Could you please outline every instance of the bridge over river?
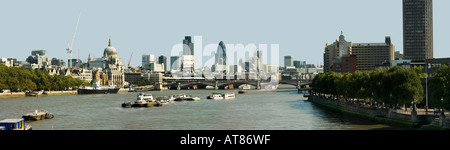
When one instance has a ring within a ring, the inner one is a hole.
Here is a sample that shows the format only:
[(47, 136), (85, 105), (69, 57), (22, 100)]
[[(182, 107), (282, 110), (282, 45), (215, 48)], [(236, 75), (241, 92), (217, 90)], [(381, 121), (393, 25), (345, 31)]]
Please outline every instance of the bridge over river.
[(298, 89), (302, 89), (310, 86), (311, 85), (311, 81), (305, 80), (307, 81), (291, 80), (278, 80), (274, 81), (268, 80), (215, 80), (195, 79), (169, 79), (163, 81), (166, 82), (170, 89), (205, 89), (209, 86), (210, 87), (214, 87), (214, 89), (232, 89), (237, 88), (242, 85), (247, 85), (254, 86), (256, 90), (257, 89), (275, 89), (277, 88), (279, 84), (291, 85), (297, 88)]

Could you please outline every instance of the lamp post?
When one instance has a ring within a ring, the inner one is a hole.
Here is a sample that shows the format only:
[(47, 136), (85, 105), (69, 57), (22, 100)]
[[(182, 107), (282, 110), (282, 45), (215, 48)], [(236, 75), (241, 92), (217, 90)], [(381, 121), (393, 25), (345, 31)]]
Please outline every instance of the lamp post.
[(428, 114), (428, 71), (429, 65), (427, 62), (425, 70), (426, 72), (426, 90), (425, 88), (426, 92), (426, 97), (425, 100), (426, 98), (426, 103), (425, 107), (426, 111), (426, 114)]
[(442, 106), (441, 111), (441, 115), (444, 116), (445, 116), (444, 111), (444, 99), (442, 96), (441, 101), (441, 105), (442, 103), (441, 108)]

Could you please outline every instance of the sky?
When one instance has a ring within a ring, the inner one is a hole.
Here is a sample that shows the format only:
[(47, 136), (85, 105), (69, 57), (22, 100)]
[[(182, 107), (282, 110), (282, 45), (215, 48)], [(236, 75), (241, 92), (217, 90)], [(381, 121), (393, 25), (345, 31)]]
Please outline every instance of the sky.
[[(73, 47), (73, 58), (87, 59), (89, 53), (96, 57), (102, 57), (104, 49), (108, 46), (109, 35), (112, 37), (112, 43), (123, 62), (127, 64), (132, 53), (131, 66), (141, 66), (142, 54), (149, 54), (170, 56), (173, 46), (181, 43), (185, 36), (201, 36), (203, 46), (210, 44), (218, 44), (221, 40), (226, 44), (279, 44), (279, 65), (284, 65), (283, 57), (287, 55), (293, 56), (295, 60), (301, 60), (313, 64), (323, 64), (324, 45), (333, 43), (343, 31), (347, 41), (358, 43), (383, 43), (385, 36), (391, 36), (397, 51), (403, 52), (402, 23), (402, 0), (251, 0), (229, 0), (225, 1), (213, 0), (97, 0), (15, 0), (13, 1), (2, 1), (0, 5), (0, 58), (16, 58), (20, 61), (24, 61), (36, 49), (45, 49), (49, 58), (58, 57), (66, 60), (70, 57), (66, 52), (67, 44), (71, 41), (75, 31), (78, 16), (81, 12), (78, 28)], [(450, 34), (450, 22), (448, 18), (450, 1), (446, 0), (434, 0), (433, 4), (434, 34), (434, 58), (450, 57), (450, 50), (445, 45)]]

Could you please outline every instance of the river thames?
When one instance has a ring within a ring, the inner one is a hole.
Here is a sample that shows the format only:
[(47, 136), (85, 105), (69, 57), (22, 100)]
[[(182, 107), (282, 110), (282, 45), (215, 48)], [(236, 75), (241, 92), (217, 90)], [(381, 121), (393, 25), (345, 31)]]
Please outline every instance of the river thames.
[[(134, 101), (138, 93), (132, 92), (124, 92), (116, 94), (100, 95), (71, 95), (30, 97), (0, 98), (0, 120), (11, 118), (21, 118), (22, 114), (30, 113), (36, 110), (46, 110), (54, 114), (55, 118), (31, 122), (33, 130), (378, 130), (401, 129), (401, 128), (357, 118), (328, 110), (311, 103), (294, 89), (280, 89), (275, 91), (251, 90), (246, 94), (238, 94), (238, 90), (190, 90), (149, 91), (154, 97), (167, 96), (180, 93), (201, 97), (201, 101), (174, 102), (162, 107), (142, 108), (122, 108), (121, 103), (128, 101)], [(209, 100), (205, 98), (213, 92), (224, 92), (227, 91), (235, 91), (237, 99), (227, 100)]]

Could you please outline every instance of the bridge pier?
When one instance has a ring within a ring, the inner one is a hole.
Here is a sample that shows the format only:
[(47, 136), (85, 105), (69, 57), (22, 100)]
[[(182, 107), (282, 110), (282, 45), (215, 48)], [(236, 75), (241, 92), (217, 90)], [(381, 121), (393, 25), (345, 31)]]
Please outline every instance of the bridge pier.
[(215, 83), (214, 90), (218, 90), (219, 89), (218, 85), (218, 81), (215, 81)]
[(256, 90), (260, 90), (261, 88), (261, 81), (259, 80), (257, 81)]

